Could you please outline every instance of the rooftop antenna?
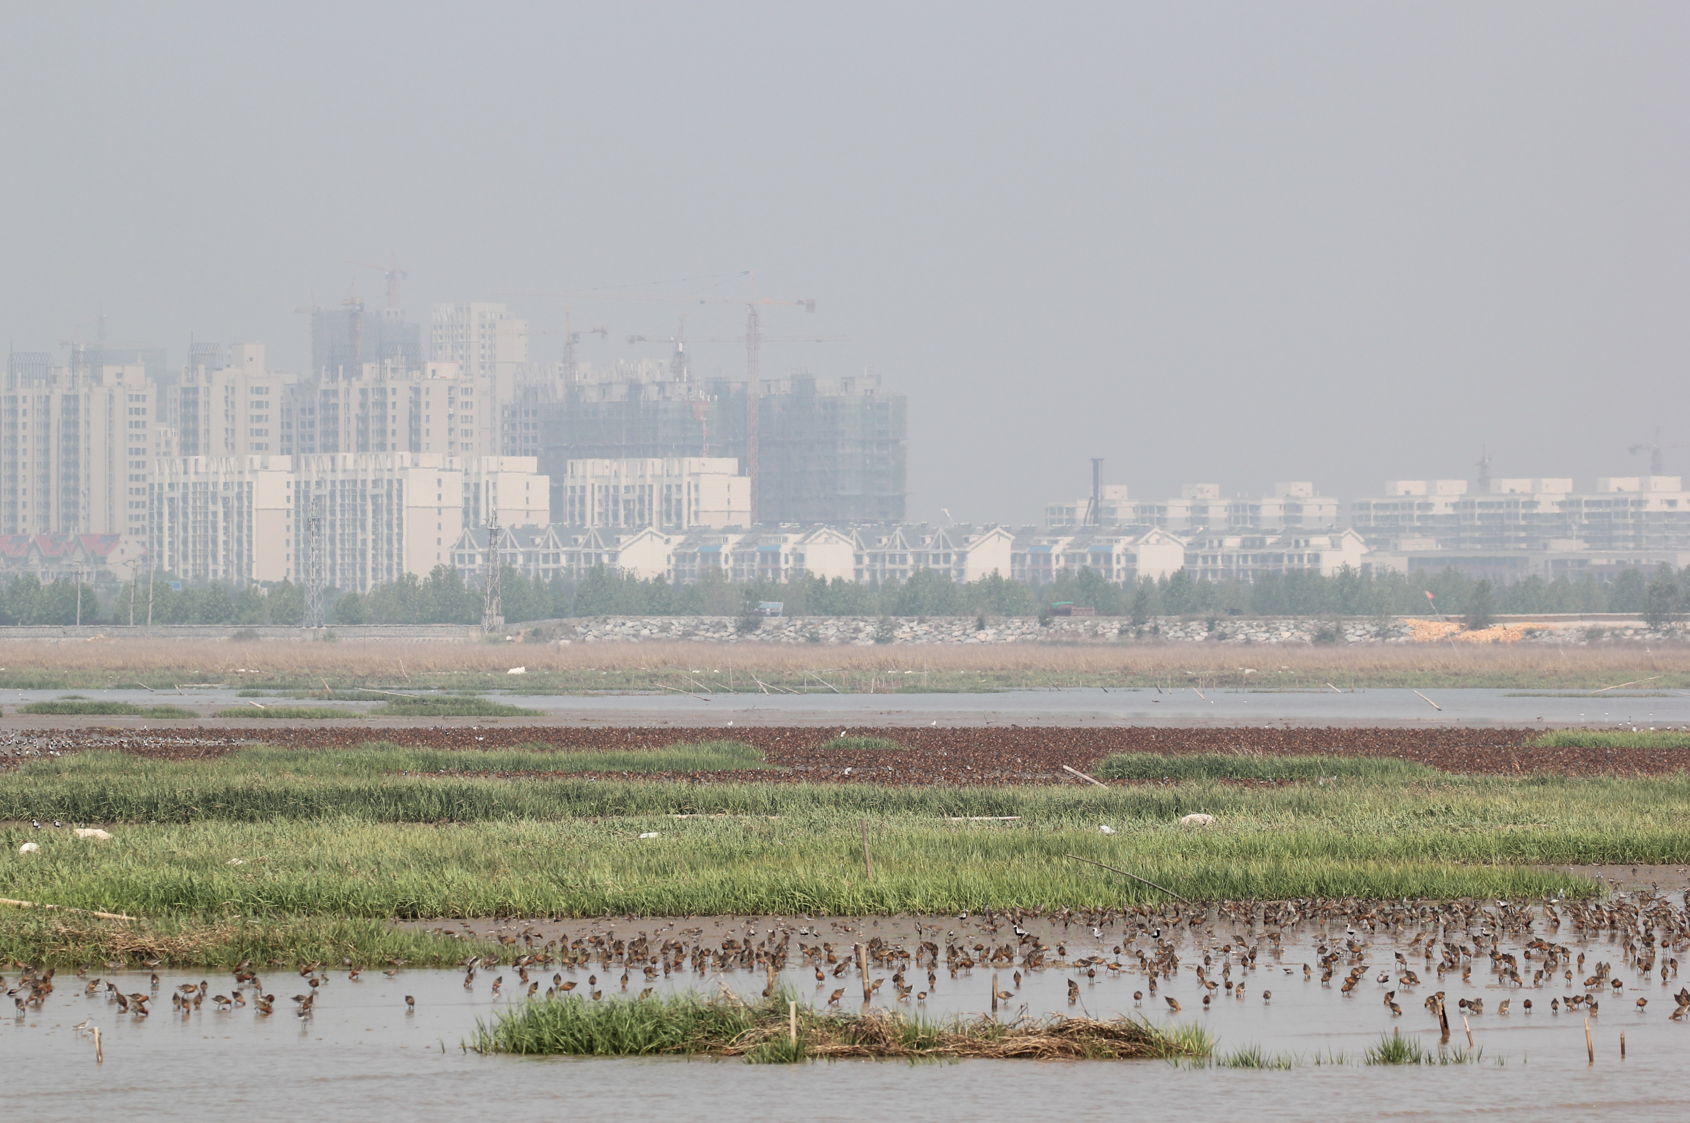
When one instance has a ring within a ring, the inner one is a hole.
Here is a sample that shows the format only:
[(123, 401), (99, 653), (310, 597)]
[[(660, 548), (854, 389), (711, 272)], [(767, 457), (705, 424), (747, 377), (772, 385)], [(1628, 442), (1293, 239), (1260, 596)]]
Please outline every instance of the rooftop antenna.
[(1478, 469), (1478, 485), (1480, 493), (1488, 493), (1491, 480), (1491, 468), (1492, 460), (1482, 446), (1481, 458), (1476, 462)]

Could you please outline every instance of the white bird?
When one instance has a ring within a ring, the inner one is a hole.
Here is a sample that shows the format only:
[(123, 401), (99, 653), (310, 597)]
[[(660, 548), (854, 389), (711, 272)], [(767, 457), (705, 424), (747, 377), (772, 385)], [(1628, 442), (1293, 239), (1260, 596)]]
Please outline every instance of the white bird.
[(1116, 833), (1113, 828), (1105, 824), (1106, 825), (1100, 825), (1100, 833), (1107, 835), (1111, 835)]

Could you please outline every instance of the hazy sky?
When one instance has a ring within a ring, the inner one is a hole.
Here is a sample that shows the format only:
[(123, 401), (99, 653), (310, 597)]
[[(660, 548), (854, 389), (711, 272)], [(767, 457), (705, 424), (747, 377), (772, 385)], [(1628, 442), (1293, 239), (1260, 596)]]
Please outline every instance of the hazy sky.
[[(0, 330), (16, 350), (49, 350), (107, 317), (109, 339), (162, 342), (179, 364), (190, 338), (267, 342), (274, 367), (303, 369), (309, 354), (305, 305), (383, 294), (380, 274), (346, 262), (399, 259), (414, 315), (436, 300), (503, 299), (531, 321), (537, 358), (557, 355), (566, 302), (536, 292), (676, 280), (636, 291), (680, 292), (754, 268), (763, 295), (817, 298), (820, 310), (771, 309), (764, 329), (849, 336), (849, 343), (769, 346), (763, 370), (877, 371), (910, 398), (910, 516), (1021, 522), (1089, 487), (1089, 456), (1106, 456), (1106, 479), (1152, 496), (1201, 480), (1237, 494), (1300, 478), (1343, 496), (1374, 492), (1386, 477), (1469, 476), (1484, 445), (1499, 476), (1639, 474), (1648, 461), (1626, 450), (1661, 426), (1670, 470), (1690, 476), (1686, 318), (1690, 305), (1690, 7), (1682, 3), (1130, 4), (308, 4), (11, 4), (1, 42)], [(667, 334), (678, 307), (575, 302), (576, 324), (605, 324), (612, 335), (583, 352), (596, 361), (662, 351), (623, 343), (628, 333)], [(688, 311), (690, 333), (733, 335), (744, 314), (716, 306)], [(742, 349), (700, 344), (699, 367), (742, 373)]]

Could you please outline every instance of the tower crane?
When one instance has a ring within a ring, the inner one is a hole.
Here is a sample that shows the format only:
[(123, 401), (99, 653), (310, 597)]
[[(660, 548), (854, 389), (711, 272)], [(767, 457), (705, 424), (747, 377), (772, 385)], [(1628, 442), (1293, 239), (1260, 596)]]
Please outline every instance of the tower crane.
[(1654, 443), (1637, 443), (1630, 446), (1628, 451), (1632, 456), (1645, 451), (1650, 452), (1650, 476), (1660, 476), (1665, 474), (1664, 452), (1670, 449), (1683, 448), (1683, 445), (1664, 446), (1661, 442), (1661, 432), (1659, 427), (1656, 428)]
[(396, 263), (396, 252), (391, 257), (389, 267), (351, 259), (345, 259), (345, 263), (376, 270), (384, 275), (387, 287), (387, 309), (396, 312), (399, 308), (399, 294), (400, 282), (408, 277), (408, 271), (398, 267)]

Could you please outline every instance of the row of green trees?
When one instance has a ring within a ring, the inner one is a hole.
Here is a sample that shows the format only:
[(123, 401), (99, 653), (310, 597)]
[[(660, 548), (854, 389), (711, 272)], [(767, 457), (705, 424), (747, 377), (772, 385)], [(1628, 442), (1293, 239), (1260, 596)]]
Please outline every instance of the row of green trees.
[[(1029, 616), (1066, 602), (1142, 623), (1159, 616), (1245, 614), (1250, 615), (1376, 617), (1433, 612), (1478, 619), (1501, 613), (1638, 612), (1659, 625), (1690, 611), (1690, 571), (1664, 566), (1653, 572), (1627, 568), (1610, 581), (1530, 578), (1502, 586), (1471, 579), (1452, 569), (1433, 574), (1361, 573), (1267, 575), (1252, 582), (1196, 580), (1183, 569), (1167, 577), (1124, 585), (1111, 583), (1091, 569), (1061, 576), (1052, 584), (1038, 589), (996, 575), (963, 584), (930, 570), (876, 587), (806, 576), (784, 583), (735, 584), (715, 575), (690, 586), (635, 577), (600, 566), (576, 582), (531, 580), (508, 568), (501, 577), (502, 605), (507, 622), (605, 615), (751, 615), (760, 602), (781, 602), (786, 616)], [(25, 574), (0, 587), (0, 624), (138, 623), (232, 625), (300, 625), (304, 617), (303, 590), (289, 581), (235, 589), (216, 583), (192, 585), (161, 575), (100, 592), (64, 579), (47, 584)], [(454, 569), (442, 565), (421, 580), (412, 575), (362, 595), (329, 593), (331, 624), (474, 624), (482, 619), (483, 595)]]

